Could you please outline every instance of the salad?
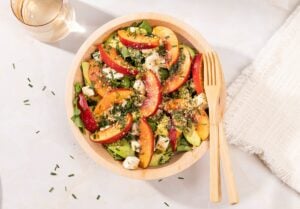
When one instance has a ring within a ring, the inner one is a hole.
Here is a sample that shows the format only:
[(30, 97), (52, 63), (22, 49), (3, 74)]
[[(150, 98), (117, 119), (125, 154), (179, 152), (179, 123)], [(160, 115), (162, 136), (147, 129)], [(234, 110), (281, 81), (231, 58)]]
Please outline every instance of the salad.
[(162, 26), (151, 26), (147, 20), (142, 20), (127, 27), (121, 28), (114, 32), (98, 46), (96, 51), (92, 53), (90, 59), (82, 61), (81, 66), (83, 81), (74, 84), (75, 94), (73, 102), (74, 112), (72, 119), (82, 132), (89, 135), (91, 141), (102, 144), (115, 160), (121, 161), (125, 169), (132, 169), (154, 167), (167, 163), (174, 154), (189, 151), (199, 146), (203, 140), (207, 140), (209, 135), (209, 120), (206, 112), (207, 104), (202, 81), (202, 55), (192, 47), (179, 42), (175, 33), (169, 28)]

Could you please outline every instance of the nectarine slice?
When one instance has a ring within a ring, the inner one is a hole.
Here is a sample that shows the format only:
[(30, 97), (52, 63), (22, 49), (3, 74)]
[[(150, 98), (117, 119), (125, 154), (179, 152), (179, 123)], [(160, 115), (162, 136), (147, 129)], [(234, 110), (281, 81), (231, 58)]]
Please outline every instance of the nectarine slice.
[(128, 98), (134, 93), (132, 90), (126, 89), (113, 89), (105, 95), (105, 97), (99, 101), (94, 110), (94, 114), (98, 116), (99, 116), (104, 113), (104, 112), (115, 104), (119, 104), (123, 102), (125, 98), (126, 99)]
[(166, 64), (167, 62), (167, 67), (170, 68), (177, 60), (179, 56), (179, 45), (177, 37), (175, 33), (170, 29), (166, 27), (160, 26), (156, 26), (153, 30), (153, 32), (152, 33), (157, 36), (163, 41), (165, 48), (167, 52), (166, 59), (167, 57)]
[(196, 130), (198, 135), (201, 139), (202, 140), (207, 140), (209, 135), (209, 120), (208, 116), (204, 110), (200, 110), (200, 113), (196, 113), (195, 118), (197, 122), (196, 126)]
[(116, 49), (110, 46), (106, 48), (102, 45), (99, 45), (98, 48), (102, 59), (104, 63), (116, 71), (125, 75), (135, 75), (138, 73), (137, 69), (124, 60), (121, 56), (118, 55)]
[(88, 71), (88, 75), (90, 80), (94, 86), (94, 88), (97, 93), (98, 94), (103, 97), (106, 93), (112, 89), (109, 85), (105, 83), (101, 80), (101, 76), (103, 76), (101, 72), (100, 68), (97, 62), (93, 60), (91, 60), (89, 61), (90, 67)]
[(125, 117), (125, 125), (118, 122), (114, 124), (110, 127), (106, 129), (96, 132), (90, 136), (90, 139), (94, 142), (105, 144), (112, 143), (117, 141), (123, 137), (131, 128), (133, 121), (132, 115), (129, 112)]
[(182, 86), (187, 80), (189, 78), (190, 72), (191, 62), (191, 58), (189, 52), (186, 47), (182, 47), (182, 49), (181, 51), (183, 59), (182, 60), (179, 64), (179, 68), (177, 72), (169, 77), (165, 82), (165, 84), (163, 88), (163, 93), (168, 94), (166, 93), (170, 93), (176, 90)]
[(197, 94), (199, 94), (203, 93), (203, 89), (204, 89), (203, 85), (202, 62), (202, 56), (201, 54), (197, 54), (194, 58), (192, 66), (192, 74), (193, 82), (195, 86), (195, 91), (196, 89)]
[(119, 38), (122, 44), (126, 45), (125, 46), (137, 49), (149, 49), (157, 47), (159, 44), (159, 38), (155, 36), (152, 37), (143, 35), (144, 34), (133, 34), (128, 31), (124, 30), (119, 30), (118, 33)]
[(98, 128), (98, 125), (92, 113), (92, 112), (89, 107), (86, 99), (82, 92), (78, 96), (78, 104), (77, 102), (78, 107), (80, 110), (80, 117), (83, 123), (85, 128), (89, 131), (91, 132), (95, 132)]
[(149, 71), (146, 71), (143, 77), (144, 85), (145, 83), (146, 95), (146, 99), (144, 100), (140, 110), (142, 116), (147, 117), (152, 115), (157, 111), (158, 107), (162, 100), (162, 94), (160, 82), (157, 77), (155, 73), (154, 74), (151, 70), (147, 70)]
[(169, 131), (169, 134), (168, 134), (170, 141), (171, 146), (173, 151), (176, 151), (177, 147), (178, 141), (180, 138), (182, 133), (183, 132), (174, 126), (172, 126)]
[(141, 146), (140, 152), (139, 155), (140, 162), (139, 166), (142, 168), (146, 168), (148, 167), (152, 157), (154, 149), (154, 135), (152, 130), (145, 117), (140, 118), (139, 127), (140, 134), (139, 138), (139, 142)]

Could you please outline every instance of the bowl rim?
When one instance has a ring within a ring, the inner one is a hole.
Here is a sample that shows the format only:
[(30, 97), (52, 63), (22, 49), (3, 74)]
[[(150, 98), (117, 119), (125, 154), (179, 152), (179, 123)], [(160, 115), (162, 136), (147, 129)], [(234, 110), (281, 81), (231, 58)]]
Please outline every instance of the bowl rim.
[[(73, 108), (72, 104), (73, 98), (73, 86), (78, 68), (88, 50), (93, 46), (98, 39), (113, 28), (122, 27), (120, 26), (134, 21), (145, 20), (149, 20), (166, 22), (181, 31), (180, 35), (186, 38), (189, 42), (193, 42), (193, 47), (202, 52), (213, 50), (207, 42), (199, 33), (189, 25), (171, 16), (165, 14), (149, 12), (142, 12), (140, 13), (134, 13), (116, 18), (101, 26), (91, 34), (81, 46), (74, 57), (66, 79), (65, 100), (65, 106), (67, 114), (67, 119), (72, 133), (81, 147), (91, 158), (104, 167), (120, 175), (136, 179), (145, 180), (161, 179), (170, 176), (174, 175), (190, 167), (202, 157), (206, 152), (208, 148), (208, 140), (202, 142), (200, 146), (193, 150), (185, 153), (180, 157), (181, 163), (177, 165), (173, 164), (162, 167), (133, 170), (128, 170), (110, 163), (99, 155), (88, 143), (84, 138), (84, 136), (74, 124), (71, 118), (73, 114)], [(175, 31), (176, 34), (179, 33)]]

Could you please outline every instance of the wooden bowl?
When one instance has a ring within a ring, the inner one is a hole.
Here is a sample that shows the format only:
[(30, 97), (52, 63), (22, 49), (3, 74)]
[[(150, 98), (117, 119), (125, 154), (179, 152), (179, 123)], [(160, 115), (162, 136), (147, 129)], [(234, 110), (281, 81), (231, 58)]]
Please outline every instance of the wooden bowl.
[(200, 52), (211, 50), (209, 45), (196, 30), (182, 22), (169, 16), (155, 13), (138, 13), (117, 18), (107, 23), (94, 32), (83, 44), (77, 53), (72, 64), (67, 80), (66, 93), (66, 104), (67, 116), (70, 123), (71, 129), (75, 137), (84, 150), (97, 162), (103, 166), (121, 175), (132, 178), (145, 180), (160, 179), (181, 172), (189, 167), (202, 157), (208, 148), (208, 142), (206, 141), (202, 142), (201, 145), (194, 150), (173, 156), (169, 163), (158, 167), (145, 169), (129, 170), (124, 169), (121, 162), (114, 160), (104, 148), (101, 144), (90, 141), (87, 135), (83, 135), (70, 119), (73, 114), (73, 109), (72, 102), (74, 95), (74, 91), (73, 86), (75, 82), (82, 81), (80, 66), (82, 61), (90, 58), (92, 52), (96, 51), (96, 46), (106, 39), (111, 33), (121, 27), (127, 26), (137, 21), (145, 19), (149, 21), (151, 25), (158, 25), (165, 26), (173, 30), (177, 35), (180, 42), (190, 44)]

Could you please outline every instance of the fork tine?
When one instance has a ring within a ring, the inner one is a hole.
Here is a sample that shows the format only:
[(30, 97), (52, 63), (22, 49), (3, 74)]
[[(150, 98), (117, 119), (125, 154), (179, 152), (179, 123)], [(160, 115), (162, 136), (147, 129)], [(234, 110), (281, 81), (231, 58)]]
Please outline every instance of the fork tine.
[(215, 71), (214, 67), (215, 69), (214, 60), (212, 54), (212, 52), (209, 52), (208, 54), (209, 66), (210, 64), (209, 69), (209, 77), (210, 85), (215, 85)]
[(209, 72), (207, 60), (207, 56), (204, 52), (203, 56), (203, 60), (204, 70), (204, 85), (207, 85), (205, 86), (209, 85), (208, 76), (208, 70)]
[(216, 52), (213, 52), (213, 55), (215, 63), (216, 69), (215, 68), (216, 74), (216, 86), (217, 84), (220, 85), (221, 83), (220, 84), (222, 75), (221, 69), (221, 66), (219, 58)]

